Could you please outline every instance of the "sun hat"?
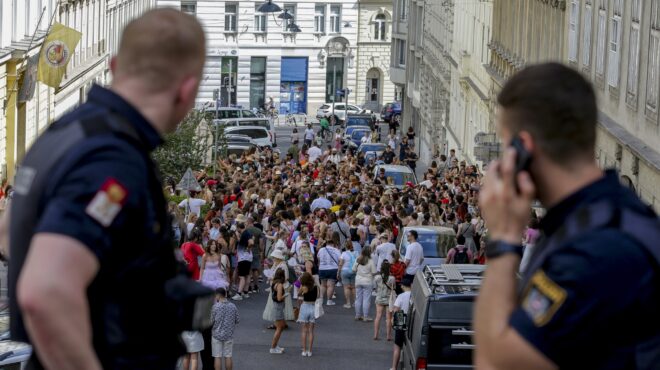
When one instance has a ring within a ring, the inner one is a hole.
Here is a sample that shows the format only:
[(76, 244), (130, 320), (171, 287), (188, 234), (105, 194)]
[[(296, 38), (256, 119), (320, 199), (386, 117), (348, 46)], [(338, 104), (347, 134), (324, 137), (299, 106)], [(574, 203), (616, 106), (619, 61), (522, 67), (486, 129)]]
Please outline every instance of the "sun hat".
[(274, 259), (284, 260), (285, 258), (283, 253), (280, 249), (276, 249), (270, 254), (270, 258), (276, 258)]

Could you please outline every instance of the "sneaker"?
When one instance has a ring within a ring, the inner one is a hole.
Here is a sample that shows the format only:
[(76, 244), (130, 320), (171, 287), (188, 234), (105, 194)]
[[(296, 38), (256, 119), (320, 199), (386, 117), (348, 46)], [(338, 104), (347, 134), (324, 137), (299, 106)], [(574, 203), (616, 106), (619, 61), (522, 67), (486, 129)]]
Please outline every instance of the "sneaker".
[(332, 298), (333, 300), (336, 299), (336, 295), (337, 294), (333, 293)]
[(239, 301), (243, 299), (243, 297), (239, 294), (237, 294), (233, 296), (232, 299), (232, 300)]
[(307, 352), (307, 357), (312, 357), (312, 352), (310, 351)]
[(280, 348), (276, 347), (277, 348), (271, 348), (270, 350), (270, 354), (282, 354), (283, 352)]
[(355, 321), (362, 321), (362, 317), (355, 317)]
[(352, 307), (351, 304), (347, 303), (348, 304), (344, 304), (343, 307), (347, 309), (350, 309)]
[(247, 293), (243, 293), (242, 296), (244, 299), (250, 298), (249, 294)]
[(369, 317), (365, 317), (363, 320), (363, 321), (368, 322), (373, 322), (374, 320), (374, 319)]
[(301, 355), (302, 357), (306, 357), (307, 356), (307, 352), (306, 351), (302, 351)]
[(336, 287), (342, 287), (342, 283), (341, 282), (337, 282), (336, 285)]
[(276, 349), (280, 350), (279, 351), (283, 352), (286, 350), (282, 347), (276, 346)]
[(334, 306), (335, 304), (336, 303), (332, 300), (328, 300), (326, 304), (328, 306)]

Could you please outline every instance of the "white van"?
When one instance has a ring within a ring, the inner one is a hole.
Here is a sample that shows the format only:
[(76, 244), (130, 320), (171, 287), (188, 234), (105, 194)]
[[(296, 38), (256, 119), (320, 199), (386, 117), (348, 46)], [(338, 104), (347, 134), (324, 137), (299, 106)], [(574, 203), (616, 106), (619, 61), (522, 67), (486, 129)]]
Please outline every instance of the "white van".
[(224, 130), (225, 134), (233, 135), (235, 134), (248, 136), (252, 139), (252, 143), (256, 144), (259, 147), (273, 147), (273, 144), (270, 138), (270, 133), (266, 128), (259, 126), (231, 126), (229, 127), (225, 127)]

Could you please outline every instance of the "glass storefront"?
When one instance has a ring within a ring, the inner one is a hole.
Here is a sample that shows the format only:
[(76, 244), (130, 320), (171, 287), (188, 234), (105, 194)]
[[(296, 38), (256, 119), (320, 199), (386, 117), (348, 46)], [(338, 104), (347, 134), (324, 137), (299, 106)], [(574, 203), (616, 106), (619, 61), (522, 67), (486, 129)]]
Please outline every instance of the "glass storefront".
[(266, 73), (266, 57), (251, 57), (250, 74), (250, 108), (263, 108), (265, 101)]
[(333, 102), (336, 96), (336, 101), (342, 101), (343, 97), (336, 94), (336, 90), (343, 89), (344, 71), (344, 57), (327, 57), (326, 80), (326, 102)]

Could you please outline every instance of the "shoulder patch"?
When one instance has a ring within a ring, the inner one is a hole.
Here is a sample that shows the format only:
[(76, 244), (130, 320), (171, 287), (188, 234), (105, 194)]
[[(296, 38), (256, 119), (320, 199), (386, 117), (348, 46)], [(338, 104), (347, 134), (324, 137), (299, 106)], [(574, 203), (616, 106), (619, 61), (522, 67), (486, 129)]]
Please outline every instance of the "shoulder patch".
[(553, 281), (540, 269), (532, 277), (523, 295), (522, 306), (523, 310), (530, 316), (537, 327), (543, 326), (549, 322), (557, 311), (565, 301), (567, 294), (565, 290)]
[(121, 210), (125, 204), (128, 196), (128, 190), (114, 178), (108, 178), (103, 184), (86, 208), (86, 213), (95, 220), (105, 227), (109, 227)]

